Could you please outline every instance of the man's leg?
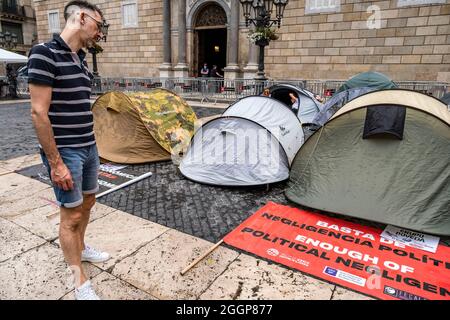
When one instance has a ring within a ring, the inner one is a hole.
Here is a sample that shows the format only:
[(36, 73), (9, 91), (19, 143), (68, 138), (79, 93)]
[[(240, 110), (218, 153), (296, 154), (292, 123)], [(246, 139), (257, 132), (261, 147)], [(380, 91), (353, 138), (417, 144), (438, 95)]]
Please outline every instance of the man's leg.
[(95, 194), (83, 194), (82, 215), (81, 227), (80, 232), (80, 244), (83, 251), (85, 248), (84, 238), (86, 229), (89, 222), (90, 214), (90, 212), (96, 201)]
[(99, 161), (98, 152), (96, 146), (89, 146), (89, 155), (83, 167), (83, 179), (82, 183), (83, 201), (82, 208), (83, 214), (82, 227), (80, 233), (80, 245), (83, 249), (81, 257), (82, 261), (88, 261), (94, 263), (102, 263), (110, 258), (109, 254), (96, 249), (87, 245), (84, 241), (86, 229), (89, 222), (90, 212), (96, 201), (95, 194), (99, 189), (98, 180), (98, 172), (100, 164)]
[(74, 208), (67, 208), (61, 207), (60, 223), (59, 234), (61, 247), (66, 261), (74, 274), (75, 278), (75, 287), (79, 287), (83, 283), (88, 280), (81, 265), (81, 254), (82, 248), (80, 245), (80, 238), (82, 229), (83, 217), (83, 211), (81, 205)]

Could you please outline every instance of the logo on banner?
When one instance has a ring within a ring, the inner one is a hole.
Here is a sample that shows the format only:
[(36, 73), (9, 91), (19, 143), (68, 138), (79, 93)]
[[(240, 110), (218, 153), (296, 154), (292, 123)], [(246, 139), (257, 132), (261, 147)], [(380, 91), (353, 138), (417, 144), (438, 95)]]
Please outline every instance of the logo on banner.
[(389, 286), (385, 286), (384, 289), (384, 293), (390, 296), (403, 300), (428, 300), (424, 298), (410, 293), (405, 291), (394, 288)]
[(337, 275), (337, 270), (329, 267), (326, 267), (324, 271), (324, 273), (325, 273), (331, 276), (336, 277)]
[(279, 255), (279, 251), (277, 249), (271, 248), (267, 250), (267, 252), (270, 256), (274, 256), (275, 257)]
[(346, 272), (345, 271), (336, 269), (326, 266), (323, 272), (324, 273), (344, 281), (350, 283), (363, 287), (365, 286), (366, 280), (366, 279), (350, 273)]

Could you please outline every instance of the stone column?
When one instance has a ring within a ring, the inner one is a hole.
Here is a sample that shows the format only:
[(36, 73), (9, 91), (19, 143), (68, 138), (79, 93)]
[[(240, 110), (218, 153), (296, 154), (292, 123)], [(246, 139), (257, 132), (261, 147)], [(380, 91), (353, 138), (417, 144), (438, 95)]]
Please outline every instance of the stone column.
[(159, 67), (160, 73), (160, 78), (167, 78), (172, 76), (172, 60), (171, 55), (172, 57), (171, 44), (171, 11), (170, 0), (163, 0), (163, 64)]
[(175, 77), (180, 78), (184, 78), (188, 77), (188, 67), (186, 63), (186, 35), (187, 31), (186, 26), (186, 0), (179, 0), (178, 3), (178, 63), (174, 69), (175, 73)]
[(258, 70), (258, 46), (257, 46), (250, 41), (249, 42), (248, 62), (244, 70), (244, 79), (254, 79)]
[(228, 30), (227, 41), (227, 65), (225, 69), (224, 68), (225, 73), (224, 75), (226, 79), (235, 79), (239, 77), (240, 71), (238, 64), (239, 40), (239, 14), (240, 2), (236, 0), (237, 1), (231, 1), (231, 16)]

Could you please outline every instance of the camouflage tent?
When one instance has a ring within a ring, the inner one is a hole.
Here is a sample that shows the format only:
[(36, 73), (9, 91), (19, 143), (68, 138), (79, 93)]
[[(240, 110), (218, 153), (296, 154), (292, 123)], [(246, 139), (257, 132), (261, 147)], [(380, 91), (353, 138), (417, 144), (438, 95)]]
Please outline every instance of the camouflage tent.
[(94, 128), (100, 157), (110, 161), (121, 163), (140, 163), (167, 160), (171, 159), (171, 154), (176, 153), (182, 143), (188, 143), (193, 134), (196, 115), (187, 103), (181, 98), (172, 92), (164, 89), (155, 89), (148, 92), (123, 93), (119, 92), (109, 92), (99, 97), (94, 104), (92, 109), (95, 121)]

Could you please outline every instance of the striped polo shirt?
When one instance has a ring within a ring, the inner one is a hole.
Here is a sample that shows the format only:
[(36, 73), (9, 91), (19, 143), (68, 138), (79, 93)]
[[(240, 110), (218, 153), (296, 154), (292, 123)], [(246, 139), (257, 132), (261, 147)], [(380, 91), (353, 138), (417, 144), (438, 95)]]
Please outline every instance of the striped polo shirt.
[(53, 131), (57, 147), (59, 148), (66, 147), (78, 148), (95, 144), (95, 138), (93, 128), (93, 117), (90, 100), (92, 73), (88, 70), (86, 61), (84, 60), (86, 53), (80, 49), (78, 53), (72, 52), (70, 48), (59, 35), (55, 35), (52, 41), (34, 46), (30, 51), (28, 63), (28, 83), (50, 86), (52, 87), (52, 95), (51, 102), (48, 114)]

